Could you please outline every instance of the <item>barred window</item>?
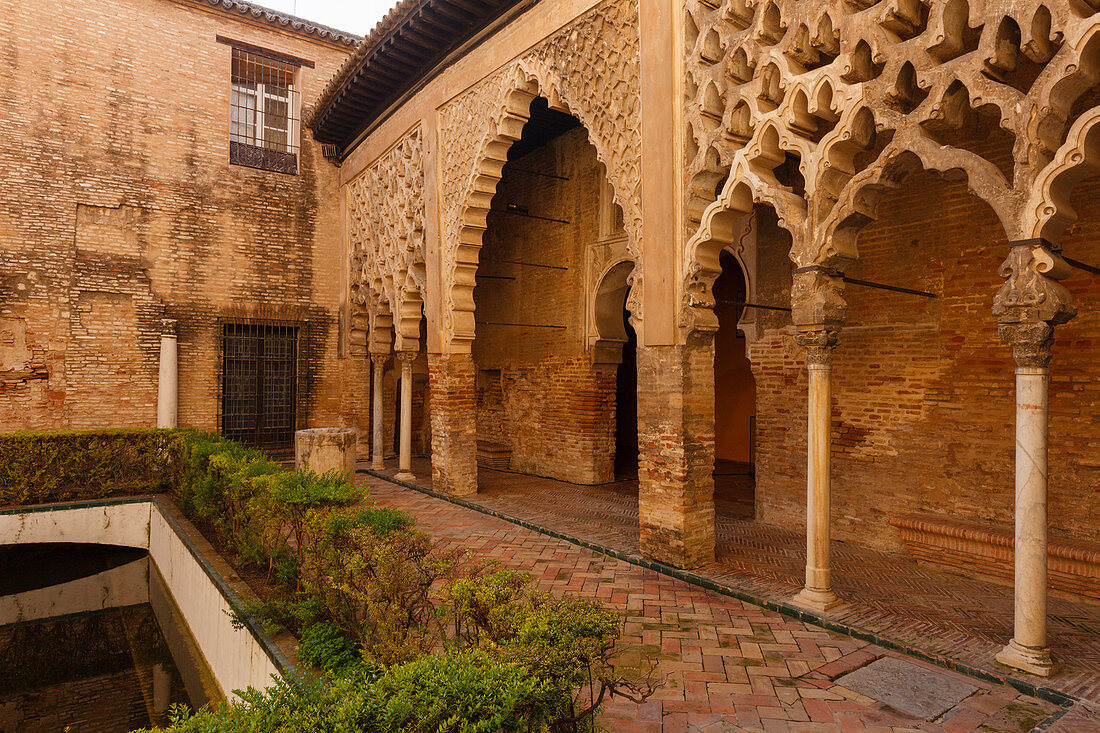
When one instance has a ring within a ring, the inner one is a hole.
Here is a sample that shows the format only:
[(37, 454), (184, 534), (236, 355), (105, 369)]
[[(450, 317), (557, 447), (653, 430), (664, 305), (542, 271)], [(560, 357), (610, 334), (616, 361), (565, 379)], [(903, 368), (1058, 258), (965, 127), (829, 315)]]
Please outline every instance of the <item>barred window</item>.
[(249, 321), (245, 322), (224, 322), (222, 326), (220, 430), (224, 435), (240, 442), (272, 451), (293, 448), (295, 430), (298, 426), (304, 388), (301, 377), (305, 370), (302, 345), (305, 325), (285, 322)]
[(292, 174), (297, 174), (297, 156), (299, 148), (299, 126), (300, 92), (296, 83), (297, 65), (265, 56), (256, 52), (235, 47), (232, 51), (230, 138), (230, 163)]

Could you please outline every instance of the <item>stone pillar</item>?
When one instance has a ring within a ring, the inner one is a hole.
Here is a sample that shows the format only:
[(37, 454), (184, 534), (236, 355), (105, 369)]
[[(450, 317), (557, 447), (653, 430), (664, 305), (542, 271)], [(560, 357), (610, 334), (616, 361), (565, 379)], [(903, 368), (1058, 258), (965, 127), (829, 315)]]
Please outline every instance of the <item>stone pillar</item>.
[(1072, 318), (1076, 311), (1069, 293), (1057, 280), (1067, 277), (1072, 271), (1060, 256), (1058, 246), (1043, 240), (1026, 240), (1012, 243), (1009, 256), (999, 272), (1007, 281), (995, 297), (993, 312), (998, 321), (1000, 337), (1012, 345), (1016, 368), (1014, 600), (1014, 637), (996, 657), (998, 662), (1040, 676), (1049, 677), (1061, 668), (1060, 662), (1052, 657), (1047, 640), (1047, 559), (1048, 405), (1051, 351), (1055, 326)]
[(400, 423), (399, 446), (399, 471), (394, 478), (404, 481), (412, 481), (415, 477), (411, 471), (412, 417), (412, 365), (418, 353), (413, 351), (398, 351), (397, 356), (400, 367)]
[(715, 554), (715, 528), (713, 492), (714, 440), (714, 370), (713, 331), (694, 331), (683, 345), (659, 346), (639, 346), (638, 357), (639, 509), (640, 548), (643, 556), (678, 567), (691, 568), (713, 561)]
[(388, 354), (371, 353), (370, 358), (373, 370), (372, 385), (372, 469), (381, 471), (384, 467), (384, 433), (383, 416), (384, 412), (383, 397), (383, 380), (384, 366), (389, 357)]
[(806, 576), (804, 588), (790, 600), (793, 604), (820, 613), (828, 612), (841, 603), (831, 586), (830, 535), (831, 481), (831, 380), (833, 356), (846, 315), (847, 306), (843, 296), (843, 277), (839, 271), (818, 265), (795, 269), (792, 290), (792, 318), (798, 330), (794, 339), (806, 350), (808, 385), (807, 453), (807, 496), (806, 519), (807, 535)]
[(477, 493), (477, 479), (476, 372), (472, 356), (468, 353), (428, 354), (431, 399), (432, 483), (434, 490), (454, 495), (471, 495)]
[(161, 321), (162, 327), (160, 341), (157, 410), (157, 428), (176, 428), (178, 420), (178, 349), (177, 345), (176, 320), (166, 318)]
[(808, 397), (807, 448), (807, 497), (806, 520), (807, 557), (804, 588), (792, 599), (792, 603), (819, 612), (831, 610), (840, 603), (831, 586), (830, 539), (831, 443), (831, 384), (832, 356), (839, 336), (835, 330), (822, 329), (798, 332), (796, 341), (805, 348), (807, 356)]

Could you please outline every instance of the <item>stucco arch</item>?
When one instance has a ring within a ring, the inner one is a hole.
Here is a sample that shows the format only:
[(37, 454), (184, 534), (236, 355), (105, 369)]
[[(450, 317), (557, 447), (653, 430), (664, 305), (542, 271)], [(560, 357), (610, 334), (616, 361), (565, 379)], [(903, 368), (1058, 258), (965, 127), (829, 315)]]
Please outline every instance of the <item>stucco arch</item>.
[[(873, 164), (854, 176), (844, 188), (835, 206), (819, 228), (808, 250), (799, 254), (795, 263), (803, 267), (815, 265), (840, 270), (858, 257), (857, 239), (862, 229), (876, 219), (878, 206), (887, 192), (898, 187), (910, 176), (922, 170), (945, 174), (958, 170), (965, 176), (971, 193), (990, 207), (1006, 232), (1011, 231), (1012, 211), (1007, 182), (995, 167), (977, 156), (959, 157), (954, 149), (945, 148), (924, 137), (917, 137), (901, 142), (893, 142), (885, 148)], [(998, 179), (1001, 185), (992, 184)]]
[(740, 158), (716, 201), (705, 210), (699, 231), (687, 242), (685, 256), (683, 294), (679, 325), (689, 332), (697, 330), (712, 332), (717, 331), (718, 323), (713, 311), (714, 303), (712, 289), (714, 282), (721, 273), (719, 258), (722, 250), (733, 251), (746, 275), (747, 286), (753, 287), (745, 261), (740, 253), (744, 234), (757, 204), (769, 205), (775, 210), (779, 225), (789, 233), (797, 247), (806, 222), (805, 200), (795, 194), (773, 184), (769, 171), (766, 178), (752, 170), (745, 159)]
[(1058, 244), (1064, 231), (1078, 218), (1070, 203), (1071, 196), (1076, 185), (1086, 178), (1100, 171), (1100, 106), (1082, 115), (1070, 129), (1066, 143), (1058, 150), (1054, 158), (1040, 174), (1024, 212), (1024, 227), (1032, 237), (1039, 237)]
[[(454, 245), (448, 260), (444, 262), (445, 318), (452, 350), (468, 351), (475, 335), (473, 290), (476, 284), (475, 277), (492, 198), (502, 177), (509, 149), (520, 137), (530, 114), (530, 105), (538, 96), (547, 99), (550, 107), (571, 114), (580, 121), (607, 174), (616, 204), (624, 210), (624, 223), (627, 234), (627, 249), (634, 261), (638, 259), (638, 234), (640, 230), (637, 202), (622, 193), (621, 179), (617, 184), (609, 141), (595, 134), (591, 123), (592, 115), (585, 112), (582, 104), (562, 94), (563, 82), (544, 68), (534, 68), (523, 62), (514, 65), (495, 82), (486, 82), (500, 87), (499, 98), (495, 111), (491, 113), (489, 130), (473, 163), (466, 187), (459, 195), (456, 221), (452, 222)], [(632, 303), (636, 309), (641, 300), (632, 295)]]
[(628, 259), (622, 259), (606, 268), (599, 278), (595, 293), (592, 299), (592, 319), (596, 332), (596, 339), (593, 345), (592, 356), (593, 363), (599, 365), (616, 365), (621, 362), (623, 345), (627, 342), (628, 337), (623, 316), (624, 309), (629, 309), (628, 298), (633, 282), (634, 262)]

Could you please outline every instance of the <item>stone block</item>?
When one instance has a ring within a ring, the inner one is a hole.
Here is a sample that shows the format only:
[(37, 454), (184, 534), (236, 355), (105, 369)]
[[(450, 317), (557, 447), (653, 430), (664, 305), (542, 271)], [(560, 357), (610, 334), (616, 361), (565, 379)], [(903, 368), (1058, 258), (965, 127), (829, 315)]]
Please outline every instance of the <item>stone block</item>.
[(319, 474), (334, 471), (346, 477), (350, 482), (354, 479), (356, 459), (356, 430), (349, 428), (313, 428), (296, 431), (295, 438), (296, 469), (304, 471), (311, 471)]

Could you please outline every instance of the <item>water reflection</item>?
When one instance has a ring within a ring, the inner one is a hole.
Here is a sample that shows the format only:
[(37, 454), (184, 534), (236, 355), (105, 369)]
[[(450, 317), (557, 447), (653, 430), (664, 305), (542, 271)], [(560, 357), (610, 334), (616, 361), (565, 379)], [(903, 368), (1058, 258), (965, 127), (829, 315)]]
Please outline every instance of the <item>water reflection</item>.
[(55, 733), (59, 731), (107, 733), (123, 732), (165, 721), (165, 713), (173, 702), (199, 706), (221, 695), (155, 567), (143, 550), (105, 546), (56, 543), (0, 547), (0, 733)]

